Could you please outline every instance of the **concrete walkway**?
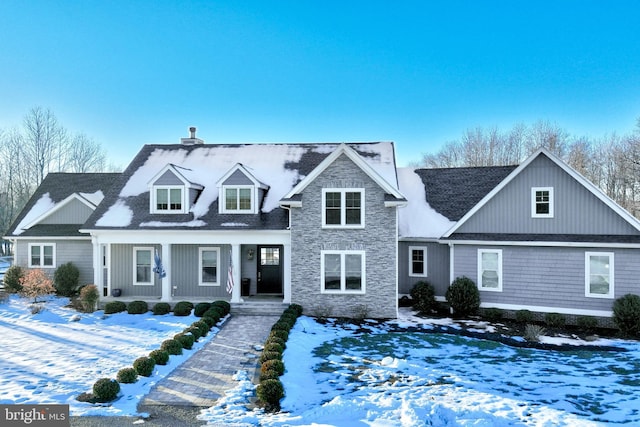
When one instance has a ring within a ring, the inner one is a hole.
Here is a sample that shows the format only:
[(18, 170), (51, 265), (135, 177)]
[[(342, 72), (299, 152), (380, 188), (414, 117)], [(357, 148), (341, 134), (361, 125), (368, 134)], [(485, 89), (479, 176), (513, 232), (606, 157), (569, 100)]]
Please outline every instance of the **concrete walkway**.
[(225, 391), (235, 387), (238, 383), (231, 378), (239, 370), (247, 370), (251, 378), (259, 365), (259, 356), (261, 352), (254, 347), (263, 345), (273, 324), (278, 320), (279, 316), (232, 315), (213, 339), (165, 378), (158, 382), (146, 397), (140, 401), (139, 410), (145, 406), (160, 405), (205, 407), (213, 406), (219, 398), (224, 396)]

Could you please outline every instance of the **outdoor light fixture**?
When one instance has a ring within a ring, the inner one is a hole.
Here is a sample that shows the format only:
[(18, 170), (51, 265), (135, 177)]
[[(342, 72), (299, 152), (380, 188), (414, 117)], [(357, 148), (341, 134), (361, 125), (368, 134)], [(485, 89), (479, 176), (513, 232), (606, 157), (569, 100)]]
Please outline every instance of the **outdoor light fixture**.
[(254, 254), (254, 249), (250, 248), (252, 249), (248, 249), (247, 254), (247, 259), (249, 260), (253, 260)]

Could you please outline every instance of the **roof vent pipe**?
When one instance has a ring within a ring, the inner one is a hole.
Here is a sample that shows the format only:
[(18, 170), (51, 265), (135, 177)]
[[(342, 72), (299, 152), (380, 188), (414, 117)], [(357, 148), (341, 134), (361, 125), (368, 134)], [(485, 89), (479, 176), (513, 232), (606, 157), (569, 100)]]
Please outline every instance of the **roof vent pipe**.
[(190, 136), (191, 139), (195, 139), (196, 137), (196, 127), (193, 126), (189, 128)]
[(189, 126), (189, 137), (187, 138), (181, 138), (181, 144), (184, 145), (189, 145), (204, 144), (204, 141), (196, 137), (196, 128), (195, 126), (191, 126), (190, 128)]

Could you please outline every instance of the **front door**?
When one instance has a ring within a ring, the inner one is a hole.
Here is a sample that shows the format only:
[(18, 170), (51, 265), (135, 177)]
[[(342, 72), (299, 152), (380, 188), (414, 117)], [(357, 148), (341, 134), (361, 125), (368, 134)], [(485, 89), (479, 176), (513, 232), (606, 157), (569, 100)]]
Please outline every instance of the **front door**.
[(257, 294), (282, 294), (283, 290), (282, 283), (282, 256), (283, 246), (258, 246)]

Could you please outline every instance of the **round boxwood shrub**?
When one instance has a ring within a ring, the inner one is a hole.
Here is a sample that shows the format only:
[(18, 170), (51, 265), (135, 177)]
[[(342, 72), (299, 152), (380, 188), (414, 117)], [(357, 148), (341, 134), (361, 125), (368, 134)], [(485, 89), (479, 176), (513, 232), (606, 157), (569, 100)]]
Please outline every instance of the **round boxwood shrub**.
[[(217, 322), (212, 317), (206, 316), (202, 316), (201, 319), (204, 323), (205, 322), (208, 326), (210, 330)], [(193, 328), (196, 329), (198, 328)]]
[(157, 349), (150, 352), (149, 357), (153, 359), (154, 360), (156, 365), (165, 365), (168, 363), (170, 355), (169, 354), (166, 350), (161, 349)]
[(524, 309), (522, 310), (517, 310), (515, 314), (515, 318), (518, 323), (527, 324), (531, 323), (534, 321), (534, 317), (532, 312), (528, 310)]
[(263, 363), (269, 360), (281, 360), (282, 358), (282, 354), (281, 352), (269, 351), (263, 351), (260, 357), (258, 362)]
[(545, 314), (545, 324), (550, 327), (557, 328), (561, 328), (565, 326), (566, 324), (566, 318), (567, 317), (562, 314), (558, 313), (549, 313)]
[(203, 302), (196, 304), (194, 308), (194, 315), (197, 317), (202, 317), (205, 312), (211, 307), (211, 303)]
[(117, 376), (117, 381), (120, 383), (130, 384), (131, 383), (135, 383), (137, 380), (138, 373), (137, 372), (134, 368), (126, 367), (128, 368), (123, 368), (118, 371)]
[(261, 371), (260, 376), (260, 381), (263, 381), (267, 379), (277, 379), (281, 376), (280, 375), (277, 370), (271, 369), (267, 369), (269, 370)]
[(284, 347), (281, 344), (272, 342), (271, 341), (267, 341), (264, 346), (263, 351), (267, 352), (270, 351), (281, 353), (284, 351)]
[(263, 402), (270, 405), (277, 407), (279, 406), (280, 399), (284, 398), (284, 387), (279, 379), (266, 379), (257, 386), (256, 393), (259, 399)]
[(202, 337), (207, 335), (210, 329), (207, 323), (201, 320), (195, 322), (190, 326), (198, 328), (200, 331), (200, 336), (202, 336)]
[(303, 311), (303, 307), (301, 305), (297, 304), (291, 304), (289, 307), (289, 309), (295, 310), (297, 313), (298, 317), (302, 315)]
[(475, 283), (467, 277), (463, 276), (455, 279), (448, 288), (445, 295), (447, 301), (453, 309), (455, 314), (462, 316), (468, 315), (476, 313), (480, 305), (480, 296), (479, 291)]
[(620, 330), (623, 335), (628, 336), (636, 336), (640, 335), (640, 296), (633, 294), (627, 294), (615, 300), (613, 306), (613, 321)]
[(213, 318), (217, 318), (218, 320), (225, 316), (224, 309), (218, 306), (213, 306), (213, 305), (202, 315), (204, 316), (208, 316)]
[(281, 339), (286, 342), (288, 338), (289, 334), (289, 330), (286, 330), (279, 329), (275, 330), (272, 330), (270, 333), (269, 338), (274, 337), (280, 338)]
[(157, 303), (153, 306), (152, 311), (154, 315), (165, 315), (170, 313), (171, 311), (171, 307), (169, 303), (164, 302), (160, 302), (158, 303)]
[(279, 320), (272, 326), (271, 331), (280, 330), (287, 331), (287, 332), (292, 328), (292, 324), (285, 320)]
[(54, 273), (54, 286), (58, 295), (69, 297), (73, 296), (75, 294), (78, 287), (80, 274), (79, 270), (73, 263), (69, 262), (58, 267)]
[(413, 304), (413, 308), (420, 313), (428, 314), (436, 310), (437, 304), (435, 297), (435, 289), (431, 284), (425, 281), (418, 281), (413, 287), (410, 292), (410, 295), (414, 302)]
[(147, 377), (151, 376), (155, 367), (156, 363), (154, 359), (149, 357), (140, 357), (134, 361), (133, 366), (138, 375), (142, 376)]
[(276, 344), (280, 346), (283, 350), (286, 349), (286, 342), (282, 339), (276, 336), (271, 336), (266, 340), (265, 345), (265, 347), (270, 344)]
[(214, 301), (212, 304), (213, 307), (217, 307), (222, 308), (223, 312), (223, 317), (230, 313), (230, 309), (231, 309), (230, 303), (226, 301), (218, 300), (219, 301)]
[(110, 314), (117, 313), (125, 311), (127, 307), (125, 303), (121, 301), (110, 301), (105, 304), (104, 313), (106, 314)]
[(108, 378), (101, 378), (94, 383), (93, 388), (93, 394), (97, 402), (109, 402), (115, 399), (120, 391), (120, 386), (118, 382), (112, 379)]
[(193, 308), (193, 304), (187, 301), (181, 301), (175, 304), (173, 311), (175, 316), (186, 316), (190, 315)]
[(295, 324), (297, 320), (298, 316), (292, 313), (286, 313), (282, 314), (279, 320), (287, 323), (291, 325), (292, 328)]
[(179, 342), (184, 349), (190, 350), (193, 346), (195, 342), (195, 337), (191, 334), (179, 333), (174, 336), (173, 339)]
[(169, 339), (162, 342), (161, 347), (162, 350), (166, 350), (170, 355), (178, 355), (182, 354), (182, 350), (183, 348), (180, 342), (174, 339)]
[(277, 360), (269, 360), (262, 363), (261, 368), (261, 372), (269, 370), (275, 370), (280, 375), (284, 374), (285, 368), (284, 364), (281, 360), (275, 359)]
[(143, 314), (147, 312), (148, 310), (148, 306), (147, 302), (139, 300), (137, 300), (129, 303), (127, 307), (127, 312), (130, 314)]
[(202, 336), (201, 333), (201, 329), (197, 327), (192, 325), (188, 327), (182, 332), (185, 334), (190, 334), (194, 337), (194, 341), (196, 341)]
[(20, 280), (24, 277), (24, 269), (18, 265), (12, 265), (6, 271), (3, 279), (4, 289), (7, 293), (19, 293), (23, 288)]

